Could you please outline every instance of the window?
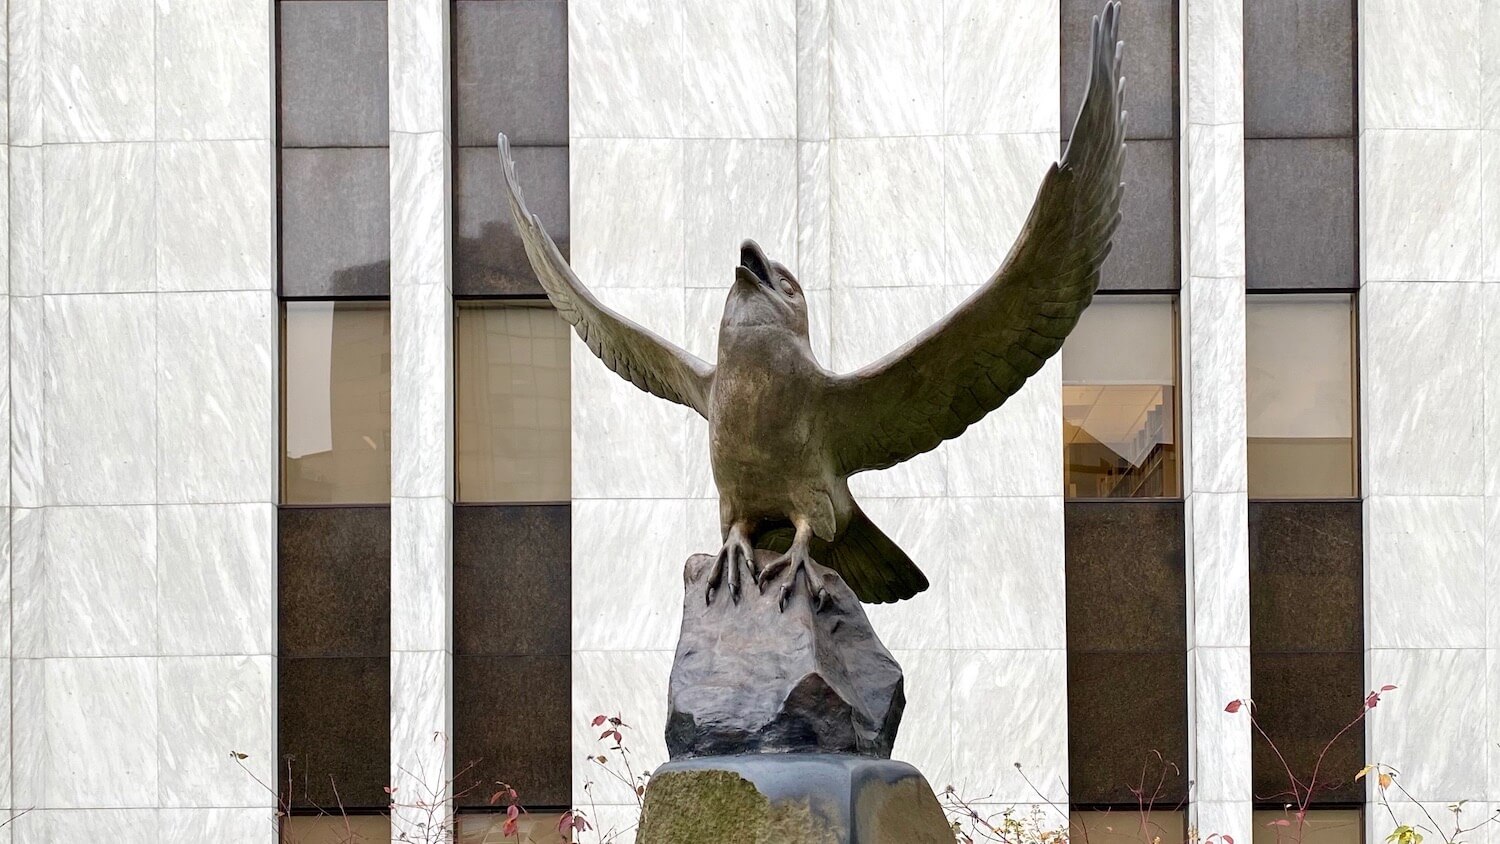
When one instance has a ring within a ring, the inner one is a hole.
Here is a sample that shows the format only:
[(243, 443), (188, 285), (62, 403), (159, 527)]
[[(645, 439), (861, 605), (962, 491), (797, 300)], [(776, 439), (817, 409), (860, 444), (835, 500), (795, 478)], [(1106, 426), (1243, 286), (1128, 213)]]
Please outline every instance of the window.
[(388, 304), (381, 302), (323, 302), (286, 302), (284, 308), (282, 372), (282, 501), (290, 504), (381, 503), (390, 500), (390, 321)]
[(386, 817), (363, 815), (353, 815), (345, 817), (334, 815), (292, 816), (281, 819), (281, 844), (384, 844), (391, 840), (391, 824)]
[(507, 836), (502, 833), (506, 817), (503, 813), (486, 813), (482, 814), (462, 814), (458, 815), (456, 844), (555, 844), (561, 840), (557, 829), (561, 814), (522, 814), (518, 819), (517, 835)]
[(1099, 295), (1085, 312), (1062, 350), (1064, 469), (1066, 495), (1070, 498), (1125, 498), (1174, 497), (1179, 496), (1177, 384), (1177, 312), (1175, 296)]
[(1345, 498), (1357, 496), (1357, 443), (1355, 433), (1354, 307), (1351, 294), (1300, 294), (1296, 295), (1252, 295), (1247, 298), (1246, 327), (1249, 496), (1260, 499)]
[(569, 327), (546, 302), (467, 303), (456, 309), (457, 328), (456, 381), (457, 411), (457, 495), (460, 502), (508, 503), (569, 501), (570, 497), (570, 424)]
[[(1354, 808), (1341, 809), (1312, 809), (1308, 811), (1301, 831), (1297, 831), (1295, 813), (1280, 809), (1258, 810), (1254, 812), (1252, 844), (1359, 844), (1363, 839), (1363, 819), (1361, 810)], [(1288, 821), (1290, 826), (1278, 825), (1278, 821)]]
[(1086, 844), (1141, 844), (1145, 842), (1158, 842), (1162, 844), (1183, 844), (1188, 840), (1186, 814), (1173, 803), (1163, 807), (1144, 812), (1133, 807), (1106, 811), (1075, 810), (1070, 813), (1069, 840)]

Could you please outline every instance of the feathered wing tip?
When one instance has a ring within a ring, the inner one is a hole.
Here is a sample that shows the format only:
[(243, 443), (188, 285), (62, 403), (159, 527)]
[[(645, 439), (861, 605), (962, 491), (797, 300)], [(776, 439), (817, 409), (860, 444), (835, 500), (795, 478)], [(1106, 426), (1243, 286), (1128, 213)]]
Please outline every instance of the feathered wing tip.
[(840, 541), (830, 548), (823, 563), (838, 572), (860, 600), (867, 603), (887, 603), (907, 599), (928, 588), (929, 582), (923, 573), (902, 549), (882, 532), (856, 505), (853, 517)]

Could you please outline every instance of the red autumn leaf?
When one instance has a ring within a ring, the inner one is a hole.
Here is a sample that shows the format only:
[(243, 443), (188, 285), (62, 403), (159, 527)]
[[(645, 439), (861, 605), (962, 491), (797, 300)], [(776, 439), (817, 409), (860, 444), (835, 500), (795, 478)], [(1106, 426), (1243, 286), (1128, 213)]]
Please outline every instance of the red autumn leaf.
[(488, 801), (488, 805), (496, 805), (500, 800), (502, 796), (503, 792), (497, 791), (493, 794), (492, 794)]
[(597, 715), (592, 721), (590, 725), (596, 727), (602, 725), (607, 720), (606, 716), (602, 715)]
[(1236, 713), (1243, 707), (1243, 700), (1236, 699), (1229, 702), (1223, 710), (1228, 713)]
[(1221, 835), (1221, 837), (1224, 844), (1234, 844), (1234, 840), (1233, 837), (1227, 834)]
[(383, 790), (388, 794), (394, 794), (398, 788), (390, 786), (385, 786)]
[(509, 819), (504, 824), (502, 828), (502, 834), (506, 837), (518, 837), (518, 822), (514, 819)]
[(1271, 826), (1286, 827), (1291, 825), (1289, 820), (1283, 818), (1274, 821), (1267, 825)]
[(614, 730), (612, 733), (614, 740), (617, 744), (622, 742), (622, 735), (619, 730)]
[(614, 731), (608, 730), (601, 733), (600, 737), (599, 737), (601, 741), (611, 736)]
[(519, 815), (519, 806), (513, 803), (508, 808), (507, 813), (507, 817), (511, 819), (516, 819)]
[(1365, 699), (1364, 705), (1367, 710), (1375, 708), (1380, 700), (1379, 692), (1370, 692)]
[(1381, 687), (1380, 692), (1384, 693), (1390, 691), (1397, 689), (1397, 686), (1388, 684)]

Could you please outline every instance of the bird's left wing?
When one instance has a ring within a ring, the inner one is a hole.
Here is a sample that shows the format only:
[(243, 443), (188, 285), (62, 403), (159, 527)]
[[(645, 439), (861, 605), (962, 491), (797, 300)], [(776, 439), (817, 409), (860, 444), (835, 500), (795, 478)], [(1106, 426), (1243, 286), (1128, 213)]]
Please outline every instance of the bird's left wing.
[(714, 366), (604, 306), (579, 280), (537, 218), (526, 207), (517, 178), (507, 137), (499, 135), (499, 147), (512, 217), (539, 280), (555, 309), (574, 329), (595, 355), (622, 378), (657, 396), (692, 408), (706, 417)]
[(977, 291), (946, 316), (902, 348), (860, 371), (836, 377), (827, 408), (836, 467), (845, 474), (888, 467), (931, 449), (962, 432), (1013, 395), (1059, 349), (1093, 295), (1119, 219), (1124, 128), (1120, 71), (1119, 2), (1114, 0), (1094, 22), (1090, 79), (1072, 138), (1062, 159), (1047, 172), (1029, 217), (1003, 266)]

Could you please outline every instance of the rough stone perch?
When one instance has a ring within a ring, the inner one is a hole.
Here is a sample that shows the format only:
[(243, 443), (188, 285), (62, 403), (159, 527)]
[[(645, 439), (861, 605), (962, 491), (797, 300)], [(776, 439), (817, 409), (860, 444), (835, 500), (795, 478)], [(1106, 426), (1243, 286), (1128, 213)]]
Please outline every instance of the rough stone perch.
[[(829, 574), (824, 583), (833, 601), (819, 613), (806, 593), (798, 591), (781, 611), (774, 588), (761, 594), (752, 584), (735, 604), (727, 593), (706, 606), (701, 585), (714, 558), (697, 554), (685, 564), (685, 596), (681, 631), (670, 681), (666, 742), (672, 759), (733, 754), (797, 752), (847, 753), (889, 759), (905, 703), (902, 669), (874, 633), (857, 597), (837, 575)], [(763, 567), (777, 555), (759, 550), (756, 561)]]

